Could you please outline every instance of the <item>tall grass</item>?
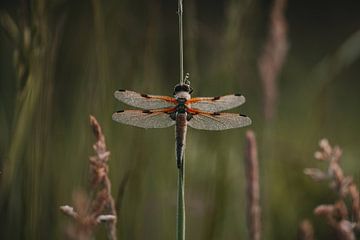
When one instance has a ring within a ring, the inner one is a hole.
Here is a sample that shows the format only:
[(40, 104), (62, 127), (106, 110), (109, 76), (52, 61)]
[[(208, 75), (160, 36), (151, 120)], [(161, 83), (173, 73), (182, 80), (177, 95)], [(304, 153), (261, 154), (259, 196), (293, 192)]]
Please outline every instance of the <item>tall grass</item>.
[[(27, 236), (34, 239), (48, 236), (52, 231), (42, 232), (41, 227), (45, 227), (49, 224), (45, 219), (51, 216), (50, 213), (41, 210), (41, 205), (50, 200), (44, 192), (51, 191), (52, 178), (48, 170), (49, 164), (47, 160), (51, 155), (51, 139), (49, 133), (50, 129), (53, 93), (54, 71), (56, 64), (57, 53), (63, 18), (59, 18), (52, 22), (51, 15), (53, 10), (46, 1), (39, 0), (34, 2), (24, 1), (22, 5), (19, 17), (13, 17), (6, 13), (2, 14), (4, 29), (8, 30), (14, 49), (14, 62), (17, 80), (17, 93), (11, 129), (11, 137), (6, 160), (3, 166), (3, 172), (1, 192), (1, 209), (7, 213), (8, 219), (4, 220), (24, 227), (13, 233), (9, 228), (5, 233), (6, 238), (21, 238)], [(27, 201), (20, 201), (26, 195)], [(48, 181), (41, 181), (44, 177)]]

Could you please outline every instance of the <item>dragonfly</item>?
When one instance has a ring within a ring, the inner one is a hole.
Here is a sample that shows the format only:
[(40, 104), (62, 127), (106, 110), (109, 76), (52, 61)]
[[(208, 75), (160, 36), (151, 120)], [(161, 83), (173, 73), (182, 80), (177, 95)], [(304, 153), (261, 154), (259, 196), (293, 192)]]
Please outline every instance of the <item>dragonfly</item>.
[(174, 87), (173, 97), (165, 96), (143, 94), (128, 90), (121, 89), (114, 92), (114, 97), (125, 104), (142, 109), (132, 110), (121, 110), (113, 113), (112, 119), (117, 122), (142, 128), (166, 128), (175, 125), (175, 146), (176, 158), (178, 169), (182, 166), (184, 156), (186, 139), (187, 127), (203, 130), (213, 130), (218, 131), (248, 126), (252, 122), (250, 118), (242, 114), (222, 112), (239, 106), (245, 103), (245, 97), (241, 94), (231, 94), (222, 96), (210, 97), (200, 97), (190, 98), (193, 90), (189, 82), (185, 82)]

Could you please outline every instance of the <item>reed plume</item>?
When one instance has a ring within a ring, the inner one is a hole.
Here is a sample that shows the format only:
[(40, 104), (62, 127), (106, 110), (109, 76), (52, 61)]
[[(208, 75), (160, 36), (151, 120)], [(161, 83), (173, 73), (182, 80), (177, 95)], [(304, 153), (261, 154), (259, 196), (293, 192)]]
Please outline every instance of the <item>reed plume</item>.
[(275, 0), (272, 10), (271, 14), (270, 19), (269, 33), (265, 44), (263, 52), (258, 61), (258, 66), (263, 87), (263, 91), (264, 99), (263, 98), (265, 120), (272, 120), (274, 116), (278, 94), (277, 83), (277, 78), (280, 73), (287, 54), (288, 47), (287, 32), (287, 22), (284, 14), (287, 4), (287, 0)]
[(68, 229), (68, 235), (73, 239), (80, 239), (84, 240), (91, 239), (96, 226), (100, 223), (105, 223), (107, 228), (107, 235), (109, 240), (116, 240), (116, 223), (117, 219), (115, 206), (113, 197), (111, 195), (111, 183), (108, 175), (109, 169), (108, 162), (110, 153), (107, 149), (104, 136), (100, 126), (95, 117), (90, 116), (90, 124), (97, 140), (93, 146), (96, 155), (89, 157), (90, 173), (90, 185), (92, 190), (91, 199), (88, 195), (81, 191), (74, 194), (74, 207), (66, 205), (59, 208), (65, 214), (75, 220), (76, 224)]
[[(328, 167), (326, 171), (315, 168), (311, 168), (305, 169), (304, 173), (316, 181), (329, 181), (329, 185), (332, 190), (337, 193), (338, 199), (332, 204), (322, 204), (315, 208), (314, 213), (316, 215), (325, 217), (328, 224), (333, 228), (336, 233), (338, 238), (342, 240), (356, 240), (355, 233), (360, 230), (360, 202), (359, 191), (351, 176), (346, 176), (343, 171), (340, 165), (340, 162), (342, 154), (342, 150), (338, 146), (332, 147), (327, 139), (322, 139), (319, 144), (320, 148), (320, 151), (315, 152), (315, 158), (328, 164)], [(347, 205), (348, 200), (350, 200), (351, 206)]]

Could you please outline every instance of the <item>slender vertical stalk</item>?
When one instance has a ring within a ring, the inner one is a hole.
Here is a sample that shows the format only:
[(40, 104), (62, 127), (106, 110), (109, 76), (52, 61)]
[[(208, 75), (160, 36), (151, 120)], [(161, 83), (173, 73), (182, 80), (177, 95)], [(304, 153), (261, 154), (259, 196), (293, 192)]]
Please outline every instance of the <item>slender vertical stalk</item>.
[(179, 46), (180, 52), (179, 50), (180, 62), (180, 84), (183, 84), (184, 77), (184, 73), (183, 54), (183, 17), (183, 7), (182, 0), (178, 0), (178, 8), (179, 26)]
[(284, 63), (288, 50), (287, 27), (287, 23), (285, 15), (287, 3), (287, 0), (276, 0), (274, 3), (271, 14), (269, 34), (268, 38), (265, 44), (264, 50), (258, 61), (258, 66), (263, 87), (264, 100), (263, 98), (264, 106), (264, 115), (266, 120), (270, 121), (274, 119), (276, 113), (276, 109), (278, 94), (278, 78)]
[(183, 158), (182, 162), (182, 166), (178, 168), (178, 197), (177, 202), (178, 200), (177, 209), (177, 240), (185, 240), (185, 207), (184, 188), (184, 171), (185, 163)]
[[(184, 185), (184, 179), (185, 163), (185, 159), (183, 156), (182, 162), (180, 167), (178, 167), (178, 187), (177, 210), (177, 240), (185, 240), (185, 208)], [(184, 75), (183, 52), (183, 2), (182, 0), (178, 0), (178, 8), (179, 30), (179, 45), (180, 67), (180, 84), (184, 84)]]
[(246, 138), (247, 144), (246, 148), (245, 163), (246, 186), (247, 194), (247, 218), (249, 237), (250, 240), (261, 240), (261, 210), (260, 203), (259, 170), (257, 152), (257, 145), (255, 135), (253, 131), (249, 130), (246, 134)]

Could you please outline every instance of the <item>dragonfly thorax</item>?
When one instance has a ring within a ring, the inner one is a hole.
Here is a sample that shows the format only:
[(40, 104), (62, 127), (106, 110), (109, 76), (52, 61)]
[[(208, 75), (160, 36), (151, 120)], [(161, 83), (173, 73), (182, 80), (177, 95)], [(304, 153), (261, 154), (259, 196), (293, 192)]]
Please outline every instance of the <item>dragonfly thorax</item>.
[(184, 91), (180, 91), (180, 92), (175, 93), (175, 97), (179, 102), (179, 99), (183, 99), (188, 100), (192, 97), (191, 96), (188, 92)]
[(176, 107), (176, 112), (179, 113), (185, 113), (186, 111), (186, 104), (185, 106), (186, 99), (184, 98), (177, 98), (178, 103)]

